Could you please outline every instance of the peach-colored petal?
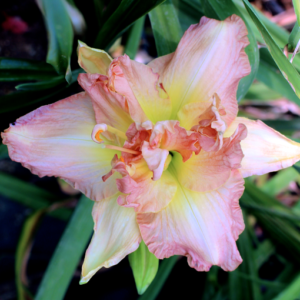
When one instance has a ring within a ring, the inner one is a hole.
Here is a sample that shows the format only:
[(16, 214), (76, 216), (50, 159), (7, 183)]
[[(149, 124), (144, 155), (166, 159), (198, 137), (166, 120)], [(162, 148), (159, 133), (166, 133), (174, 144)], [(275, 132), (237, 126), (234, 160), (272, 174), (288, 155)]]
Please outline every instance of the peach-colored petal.
[(136, 216), (134, 210), (131, 208), (126, 208), (118, 205), (117, 202), (118, 193), (114, 196), (95, 203), (92, 213), (95, 225), (94, 226), (94, 234), (90, 244), (86, 252), (85, 259), (82, 268), (82, 278), (80, 282), (82, 284), (87, 283), (98, 270), (103, 267), (107, 268), (117, 264), (126, 256), (137, 249), (141, 240), (140, 232), (136, 220)]
[(244, 178), (253, 175), (260, 175), (292, 166), (295, 163), (300, 160), (300, 144), (289, 139), (260, 121), (255, 121), (245, 118), (237, 117), (225, 133), (225, 136), (230, 136), (235, 129), (240, 123), (244, 124), (247, 128), (248, 135), (241, 143), (242, 150), (244, 154), (244, 157), (242, 161), (240, 171)]
[(139, 119), (135, 119), (136, 122), (143, 122), (148, 119), (155, 123), (158, 121), (169, 119), (171, 112), (171, 102), (167, 94), (164, 89), (163, 85), (159, 83), (159, 75), (153, 72), (151, 68), (143, 64), (130, 60), (128, 56), (124, 55), (117, 58), (111, 64), (109, 72), (110, 88), (125, 97), (129, 102), (133, 102), (137, 100), (145, 115)]
[(172, 162), (176, 169), (179, 182), (186, 188), (194, 191), (203, 192), (213, 190), (223, 185), (227, 181), (231, 174), (231, 170), (240, 168), (243, 155), (240, 144), (241, 140), (245, 139), (247, 132), (246, 126), (239, 124), (234, 134), (228, 138), (224, 139), (223, 146), (221, 150), (214, 152), (207, 152), (202, 149), (199, 155), (193, 155), (190, 159), (183, 163), (181, 157), (175, 153)]
[(199, 271), (208, 271), (212, 265), (217, 265), (228, 271), (234, 270), (242, 261), (235, 242), (244, 228), (243, 218), (238, 201), (244, 190), (244, 181), (238, 170), (234, 170), (225, 184), (217, 190), (203, 193), (192, 191), (181, 186), (178, 186), (177, 192), (174, 198), (171, 202), (165, 209), (158, 213), (144, 214), (137, 214), (137, 219), (143, 239), (151, 252), (161, 259), (176, 255), (183, 255), (187, 256), (189, 265)]
[(2, 135), (3, 143), (7, 145), (10, 157), (15, 161), (22, 163), (23, 166), (31, 170), (31, 172), (40, 176), (57, 176), (62, 178), (93, 200), (100, 200), (116, 193), (117, 189), (115, 181), (115, 176), (108, 181), (104, 183), (101, 177), (111, 169), (110, 162), (116, 152), (108, 149), (103, 149), (91, 139), (91, 133), (96, 122), (91, 100), (86, 93), (80, 93), (47, 106), (44, 106), (18, 119), (15, 124), (10, 126)]
[(148, 65), (152, 69), (154, 73), (162, 74), (164, 70), (170, 62), (174, 55), (174, 52), (163, 56), (158, 57), (155, 59), (149, 62)]
[(229, 125), (237, 115), (238, 107), (236, 97), (237, 88), (240, 79), (249, 74), (251, 70), (248, 58), (244, 50), (249, 43), (247, 36), (247, 30), (243, 21), (237, 16), (234, 15), (223, 21), (219, 21), (202, 17), (200, 23), (196, 25), (192, 25), (185, 33), (178, 46), (170, 62), (166, 64), (166, 68), (161, 75), (160, 79), (172, 102), (172, 112), (171, 119), (176, 119), (179, 111), (185, 104), (196, 102), (206, 102), (212, 97), (214, 93), (218, 94), (226, 111), (225, 122)]
[(81, 67), (88, 73), (94, 74), (98, 74), (107, 75), (108, 70), (109, 66), (113, 59), (109, 56), (109, 54), (102, 50), (89, 47), (84, 43), (80, 41), (78, 41), (78, 62)]
[(126, 207), (134, 207), (136, 212), (158, 212), (167, 206), (173, 198), (177, 189), (177, 184), (175, 180), (168, 170), (164, 171), (159, 180), (155, 181), (152, 180), (152, 173), (149, 169), (144, 159), (140, 159), (139, 161), (133, 163), (129, 166), (123, 162), (114, 158), (112, 165), (112, 171), (104, 177), (104, 181), (116, 172), (119, 172), (123, 178), (117, 179), (118, 190), (124, 194), (119, 196), (118, 201), (119, 205)]

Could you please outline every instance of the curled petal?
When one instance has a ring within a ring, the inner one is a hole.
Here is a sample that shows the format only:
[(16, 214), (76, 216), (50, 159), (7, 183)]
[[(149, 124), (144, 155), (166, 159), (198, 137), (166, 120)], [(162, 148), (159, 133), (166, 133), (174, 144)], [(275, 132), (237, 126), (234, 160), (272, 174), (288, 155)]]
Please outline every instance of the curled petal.
[(242, 141), (241, 145), (244, 156), (242, 162), (240, 171), (244, 178), (253, 175), (260, 175), (286, 168), (291, 166), (300, 160), (300, 144), (289, 139), (260, 121), (255, 121), (245, 118), (237, 117), (225, 133), (226, 136), (230, 136), (235, 129), (240, 123), (244, 124), (247, 128), (248, 133), (247, 138)]
[(167, 170), (163, 172), (161, 178), (157, 181), (152, 181), (152, 173), (149, 169), (144, 159), (142, 159), (134, 163), (130, 166), (126, 166), (124, 162), (114, 159), (113, 168), (112, 170), (104, 179), (108, 178), (117, 171), (124, 177), (116, 180), (119, 191), (125, 194), (118, 197), (118, 204), (125, 207), (134, 207), (136, 212), (158, 212), (168, 205), (175, 195), (177, 188), (177, 184), (175, 180)]
[(142, 237), (151, 252), (160, 259), (166, 258), (175, 255), (183, 255), (187, 256), (189, 265), (199, 271), (208, 271), (212, 265), (217, 265), (227, 271), (233, 271), (242, 261), (235, 242), (244, 228), (243, 218), (238, 201), (244, 190), (244, 181), (238, 170), (233, 170), (230, 175), (227, 182), (221, 187), (214, 191), (202, 193), (189, 190), (179, 185), (175, 196), (171, 203), (163, 210), (157, 213), (141, 214), (137, 214), (137, 221), (139, 225)]
[(249, 74), (251, 70), (248, 58), (244, 50), (249, 43), (247, 36), (247, 30), (243, 20), (234, 15), (223, 21), (219, 21), (202, 17), (199, 24), (190, 26), (182, 38), (171, 60), (167, 61), (165, 69), (160, 78), (161, 81), (172, 102), (172, 112), (171, 119), (176, 119), (178, 111), (185, 105), (189, 103), (200, 102), (207, 102), (212, 97), (214, 93), (218, 94), (226, 111), (225, 122), (229, 125), (237, 115), (238, 107), (236, 96), (237, 89), (240, 79)]
[(171, 113), (171, 102), (161, 83), (159, 83), (159, 75), (153, 72), (151, 68), (143, 64), (130, 60), (128, 56), (124, 55), (119, 57), (114, 60), (110, 67), (109, 74), (110, 84), (110, 88), (128, 99), (129, 103), (137, 101), (145, 115), (139, 114), (140, 118), (135, 118), (134, 121), (142, 123), (148, 119), (155, 123), (162, 120), (168, 119)]
[(151, 148), (149, 143), (145, 141), (143, 144), (142, 149), (143, 158), (145, 159), (150, 170), (153, 171), (153, 180), (159, 180), (164, 170), (165, 164), (169, 154), (169, 151), (164, 149), (156, 148)]
[(15, 161), (22, 163), (23, 166), (31, 170), (31, 172), (40, 176), (55, 176), (63, 178), (75, 188), (81, 191), (89, 198), (95, 200), (100, 200), (111, 196), (116, 193), (117, 189), (114, 176), (104, 183), (101, 177), (111, 169), (110, 162), (116, 152), (108, 149), (101, 149), (99, 145), (93, 142), (91, 138), (91, 133), (96, 122), (91, 100), (86, 93), (80, 93), (50, 105), (44, 106), (18, 119), (15, 124), (10, 126), (2, 135), (3, 143), (7, 145), (10, 157)]
[(203, 150), (207, 151), (217, 151), (221, 149), (223, 145), (223, 135), (227, 127), (227, 126), (223, 118), (226, 113), (223, 107), (220, 105), (221, 101), (217, 94), (214, 94), (210, 107), (202, 114), (198, 118), (200, 124), (193, 126), (191, 130), (200, 133), (199, 138), (199, 144)]
[(82, 284), (87, 283), (91, 278), (100, 268), (104, 267), (108, 268), (120, 262), (124, 257), (137, 249), (141, 240), (140, 232), (136, 220), (135, 211), (131, 208), (120, 207), (117, 202), (118, 193), (112, 197), (95, 203), (93, 209), (92, 213), (95, 225), (94, 226), (94, 234), (90, 244), (87, 250), (82, 268), (82, 278), (80, 282)]
[(247, 134), (247, 130), (245, 125), (239, 124), (235, 132), (229, 138), (225, 138), (223, 146), (221, 150), (214, 152), (207, 152), (202, 149), (199, 155), (194, 155), (187, 161), (183, 163), (180, 157), (175, 153), (172, 161), (177, 172), (179, 181), (184, 187), (194, 191), (202, 192), (214, 190), (221, 186), (229, 179), (232, 169), (236, 169), (240, 168), (243, 155), (240, 144), (241, 140), (245, 139)]
[(192, 132), (189, 132), (185, 129), (179, 126), (179, 121), (163, 121), (161, 122), (157, 122), (154, 127), (150, 139), (150, 146), (154, 148), (155, 147), (159, 147), (171, 151), (175, 151), (181, 154), (184, 162), (188, 160), (192, 155), (193, 152), (198, 152), (199, 148), (195, 145), (198, 140), (198, 135)]
[(113, 59), (109, 56), (109, 54), (102, 50), (89, 47), (84, 43), (80, 41), (78, 41), (78, 62), (81, 67), (88, 73), (94, 74), (98, 74), (107, 75), (108, 70), (109, 66)]

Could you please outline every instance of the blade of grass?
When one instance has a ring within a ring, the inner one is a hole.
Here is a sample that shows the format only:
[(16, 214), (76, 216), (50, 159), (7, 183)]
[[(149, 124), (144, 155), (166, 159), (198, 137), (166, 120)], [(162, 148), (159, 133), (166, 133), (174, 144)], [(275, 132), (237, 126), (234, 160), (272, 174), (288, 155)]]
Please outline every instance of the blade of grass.
[(299, 176), (298, 172), (292, 167), (288, 168), (280, 171), (263, 185), (260, 190), (262, 190), (269, 195), (274, 197), (275, 196), (285, 188), (289, 185), (289, 183), (296, 180)]
[[(257, 271), (257, 267), (255, 263), (253, 246), (248, 231), (249, 230), (253, 230), (249, 226), (247, 216), (244, 211), (244, 219), (247, 230), (244, 230), (237, 241), (238, 248), (243, 259), (243, 263), (234, 271), (229, 273), (229, 294), (231, 300), (248, 300), (257, 300), (262, 299), (258, 283), (259, 279)], [(252, 279), (250, 280), (246, 279), (241, 276), (242, 273)]]
[(91, 215), (91, 213), (93, 202), (84, 196), (82, 196), (67, 226), (51, 259), (36, 295), (35, 300), (61, 300), (63, 299), (68, 287), (79, 261), (91, 236), (93, 228), (93, 221)]
[[(57, 196), (29, 183), (23, 181), (14, 177), (3, 172), (0, 172), (0, 194), (10, 199), (18, 202), (30, 208), (35, 209), (41, 209), (47, 207), (54, 202), (61, 201)], [(68, 220), (71, 215), (71, 211), (65, 208), (61, 208), (50, 213), (53, 217), (59, 218), (63, 220)]]
[(145, 16), (143, 16), (136, 21), (130, 30), (129, 36), (125, 47), (125, 51), (124, 52), (131, 58), (129, 59), (134, 59), (138, 50), (144, 24), (145, 20)]
[(281, 292), (278, 296), (273, 299), (275, 300), (281, 300), (298, 299), (300, 296), (300, 273), (289, 285), (288, 287)]
[(259, 18), (256, 12), (252, 6), (247, 0), (243, 0), (246, 8), (249, 14), (260, 31), (264, 39), (269, 51), (279, 68), (283, 75), (292, 87), (298, 97), (300, 96), (300, 76), (296, 69), (291, 65), (289, 61), (278, 46), (264, 25)]
[(29, 91), (36, 91), (50, 89), (54, 87), (57, 87), (58, 85), (65, 84), (65, 81), (64, 76), (58, 76), (47, 80), (34, 83), (21, 84), (16, 86), (15, 88), (18, 90)]
[(17, 287), (18, 300), (27, 300), (28, 298), (33, 299), (28, 293), (26, 288), (25, 288), (28, 284), (26, 278), (26, 273), (25, 273), (27, 261), (28, 261), (29, 255), (32, 245), (33, 236), (34, 236), (41, 219), (45, 212), (45, 208), (37, 211), (28, 217), (25, 221), (19, 239), (16, 251), (15, 274), (16, 285)]

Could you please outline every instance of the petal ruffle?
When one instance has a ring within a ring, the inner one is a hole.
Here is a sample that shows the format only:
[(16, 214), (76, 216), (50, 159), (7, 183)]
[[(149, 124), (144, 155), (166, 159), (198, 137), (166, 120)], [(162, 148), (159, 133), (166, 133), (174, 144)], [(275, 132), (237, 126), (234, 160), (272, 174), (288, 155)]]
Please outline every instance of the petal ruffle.
[(103, 200), (94, 204), (92, 215), (94, 220), (94, 234), (90, 244), (86, 252), (85, 259), (82, 268), (82, 278), (80, 282), (82, 284), (87, 283), (91, 278), (100, 268), (105, 267), (107, 268), (117, 264), (127, 255), (135, 251), (138, 247), (141, 240), (140, 232), (136, 220), (136, 214), (132, 208), (126, 208), (118, 205), (117, 202), (118, 193), (116, 195), (108, 199)]
[(166, 62), (166, 67), (160, 78), (162, 83), (172, 102), (172, 112), (171, 119), (176, 119), (178, 111), (186, 104), (196, 102), (206, 102), (212, 97), (214, 93), (218, 94), (227, 113), (224, 119), (228, 126), (237, 115), (238, 107), (236, 96), (237, 88), (240, 79), (249, 74), (251, 70), (248, 58), (244, 50), (249, 43), (247, 36), (247, 30), (243, 20), (234, 15), (223, 21), (219, 21), (202, 17), (200, 23), (192, 26), (186, 31), (179, 44), (171, 60)]
[(84, 43), (80, 41), (78, 43), (78, 62), (81, 67), (88, 73), (94, 74), (98, 74), (107, 75), (108, 70), (109, 66), (113, 59), (109, 56), (109, 54), (102, 50), (89, 47)]
[(89, 198), (95, 200), (100, 200), (116, 193), (117, 189), (115, 178), (110, 178), (110, 180), (104, 183), (101, 176), (105, 174), (111, 169), (110, 163), (113, 157), (116, 152), (109, 149), (103, 149), (91, 140), (91, 133), (96, 123), (91, 100), (86, 93), (80, 93), (50, 105), (44, 106), (18, 119), (15, 124), (10, 126), (2, 135), (3, 143), (7, 145), (10, 157), (15, 161), (22, 163), (23, 166), (31, 170), (31, 172), (40, 176), (57, 176), (63, 178), (75, 188), (81, 191)]
[(226, 131), (224, 136), (230, 136), (235, 130), (240, 123), (244, 124), (247, 128), (247, 137), (241, 143), (242, 150), (244, 154), (244, 157), (241, 163), (241, 167), (240, 171), (244, 178), (253, 175), (260, 175), (292, 166), (295, 163), (300, 160), (300, 144), (289, 139), (260, 121), (255, 121), (240, 117), (237, 117), (231, 125)]
[(124, 55), (117, 58), (111, 64), (109, 72), (110, 88), (125, 97), (130, 102), (138, 101), (145, 115), (143, 118), (134, 120), (141, 123), (148, 119), (155, 123), (158, 121), (169, 119), (171, 112), (171, 102), (167, 94), (164, 89), (163, 85), (159, 83), (159, 75), (153, 72), (151, 68), (143, 64), (130, 60), (128, 56)]
[(131, 166), (126, 166), (125, 163), (115, 158), (112, 163), (112, 170), (104, 179), (104, 180), (116, 172), (119, 172), (123, 177), (116, 180), (119, 191), (123, 194), (118, 197), (118, 204), (125, 207), (134, 207), (136, 212), (158, 212), (167, 206), (173, 198), (177, 189), (177, 182), (169, 172), (168, 170), (164, 171), (160, 179), (156, 181), (152, 181), (152, 173), (149, 169), (145, 160), (141, 159), (137, 162), (131, 164)]
[(241, 167), (241, 162), (243, 157), (243, 153), (241, 149), (240, 141), (246, 138), (247, 132), (246, 126), (240, 123), (233, 135), (223, 140), (223, 146), (220, 151), (212, 152), (207, 152), (202, 149), (198, 155), (193, 155), (190, 159), (183, 163), (181, 157), (175, 153), (172, 162), (177, 172), (179, 182), (186, 188), (194, 191), (203, 192), (214, 190), (223, 185), (229, 179), (232, 169), (237, 169)]
[(189, 265), (199, 271), (208, 271), (212, 265), (217, 265), (228, 271), (234, 270), (242, 261), (235, 242), (244, 228), (243, 218), (238, 201), (244, 190), (244, 181), (238, 170), (234, 170), (225, 184), (216, 190), (204, 193), (194, 192), (178, 185), (177, 192), (173, 200), (165, 209), (158, 213), (146, 214), (137, 214), (137, 221), (139, 225), (142, 237), (151, 252), (155, 254), (157, 258), (161, 259), (176, 255), (183, 255), (187, 256)]

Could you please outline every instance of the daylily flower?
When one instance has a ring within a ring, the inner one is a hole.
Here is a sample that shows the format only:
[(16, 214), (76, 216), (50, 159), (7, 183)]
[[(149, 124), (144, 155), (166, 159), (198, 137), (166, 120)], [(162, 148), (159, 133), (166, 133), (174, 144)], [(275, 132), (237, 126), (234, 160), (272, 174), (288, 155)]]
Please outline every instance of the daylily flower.
[(242, 20), (235, 15), (223, 21), (219, 21), (203, 17), (198, 25), (193, 25), (186, 31), (174, 53), (158, 58), (146, 65), (131, 60), (126, 55), (113, 59), (105, 52), (80, 43), (78, 51), (80, 65), (88, 73), (79, 75), (78, 81), (85, 91), (53, 104), (42, 107), (20, 118), (2, 134), (3, 142), (8, 146), (10, 157), (40, 176), (57, 176), (62, 178), (95, 202), (92, 214), (95, 222), (93, 238), (87, 250), (83, 266), (81, 283), (86, 283), (101, 267), (109, 267), (116, 264), (127, 255), (137, 249), (142, 239), (159, 260), (176, 254), (187, 256), (189, 265), (199, 271), (208, 271), (212, 265), (217, 265), (228, 271), (234, 270), (242, 261), (236, 245), (239, 234), (245, 229), (239, 200), (244, 190), (244, 177), (262, 174), (291, 166), (300, 159), (300, 145), (288, 139), (261, 122), (237, 117), (238, 107), (236, 96), (239, 80), (250, 73), (249, 61), (244, 49), (248, 45), (247, 30)]

